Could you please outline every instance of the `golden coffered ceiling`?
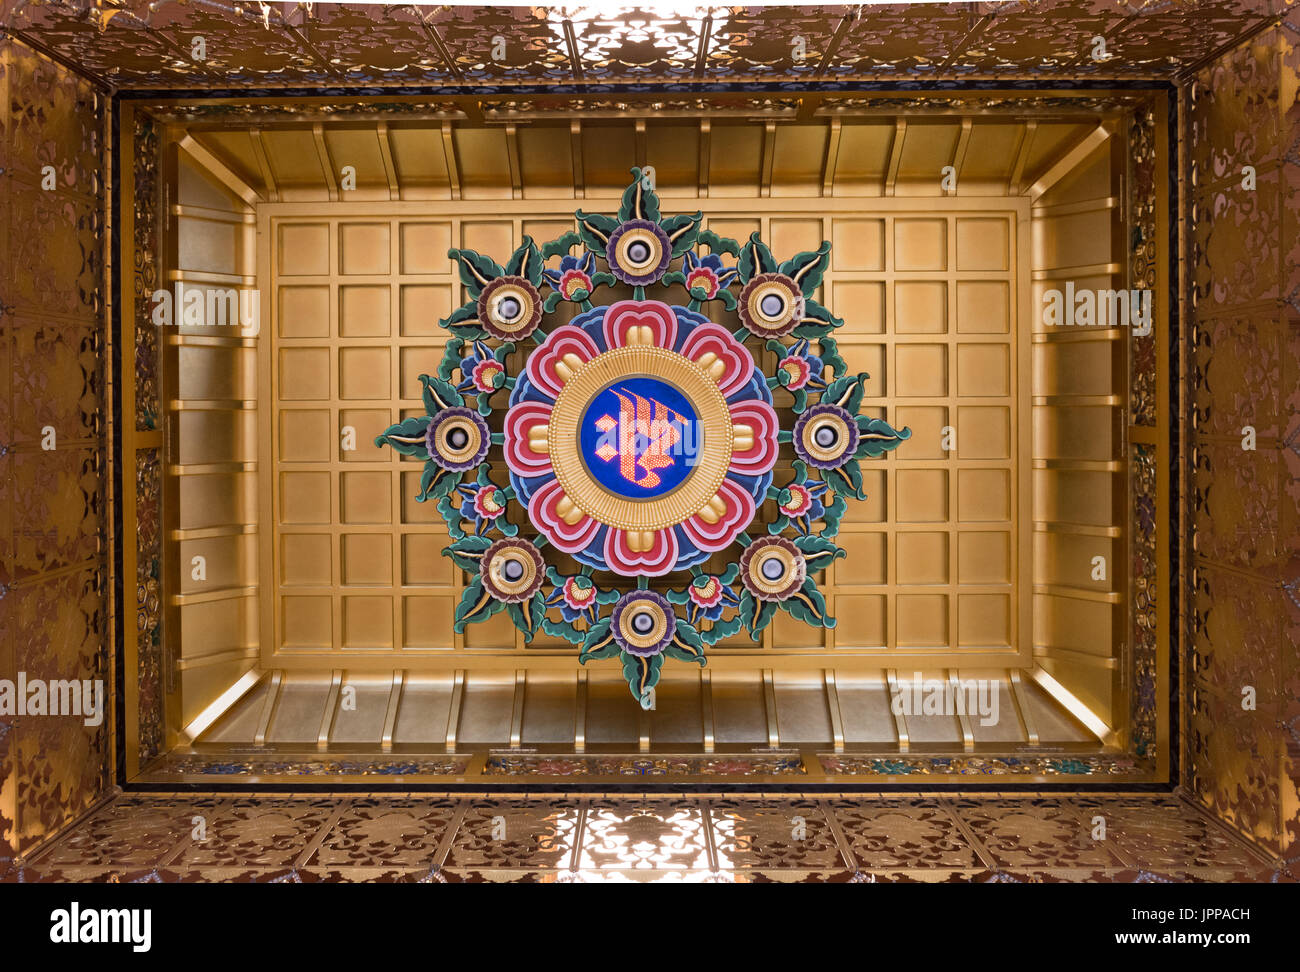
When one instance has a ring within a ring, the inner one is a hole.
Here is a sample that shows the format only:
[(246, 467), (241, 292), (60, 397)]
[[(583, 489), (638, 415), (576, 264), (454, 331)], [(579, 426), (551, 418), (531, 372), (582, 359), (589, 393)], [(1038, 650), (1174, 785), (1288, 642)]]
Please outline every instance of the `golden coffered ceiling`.
[[(113, 672), (112, 521), (108, 485), (113, 460), (101, 427), (110, 383), (97, 368), (113, 338), (105, 310), (106, 143), (109, 102), (91, 86), (199, 89), (414, 84), (456, 86), (426, 102), (428, 118), (480, 123), (584, 112), (583, 123), (629, 111), (637, 84), (679, 82), (685, 91), (657, 95), (643, 115), (700, 115), (719, 110), (806, 124), (852, 105), (853, 92), (795, 91), (800, 83), (936, 80), (1008, 79), (1192, 79), (1180, 92), (1188, 157), (1182, 160), (1197, 206), (1185, 216), (1190, 342), (1183, 347), (1185, 392), (1199, 424), (1187, 436), (1193, 462), (1181, 470), (1189, 576), (1147, 581), (1163, 618), (1165, 594), (1178, 587), (1189, 635), (1158, 631), (1159, 643), (1180, 656), (1181, 779), (1198, 804), (1268, 850), (1293, 877), (1297, 859), (1297, 661), (1295, 524), (1296, 414), (1297, 208), (1295, 7), (1285, 0), (1156, 0), (955, 4), (914, 9), (829, 7), (730, 14), (725, 7), (657, 24), (645, 13), (601, 20), (570, 8), (473, 9), (274, 4), (206, 2), (56, 3), (6, 0), (0, 50), (9, 115), (1, 135), (13, 185), (34, 191), (36, 150), (64, 160), (58, 193), (15, 192), (0, 198), (0, 225), (52, 226), (56, 233), (11, 234), (4, 351), (14, 371), (8, 416), (73, 415), (75, 449), (42, 454), (22, 438), (2, 455), (27, 538), (38, 534), (50, 475), (81, 480), (87, 513), (53, 551), (9, 542), (0, 594), (15, 621), (0, 652), (0, 671), (53, 665), (88, 678)], [(10, 858), (38, 846), (119, 782), (109, 726), (5, 720), (0, 730), (0, 876)], [(139, 583), (141, 636), (157, 638), (159, 589), (147, 559), (158, 551), (157, 517), (162, 441), (146, 406), (138, 455), (126, 459), (125, 481), (139, 480)], [(1236, 208), (1232, 173), (1245, 146), (1262, 162), (1259, 208)], [(1132, 828), (1182, 849), (1196, 844), (1143, 810)], [(1239, 452), (1237, 431), (1248, 420), (1261, 428), (1261, 467)], [(1261, 706), (1245, 712), (1231, 688), (1263, 673)], [(127, 678), (160, 695), (157, 651)], [(875, 109), (881, 115), (935, 110), (912, 95)], [(533, 689), (527, 682), (498, 691), (512, 715)], [(126, 627), (134, 630), (134, 550), (126, 576)], [(1094, 63), (1084, 49), (1098, 32), (1116, 58)], [(74, 361), (73, 381), (50, 381), (49, 361)], [(966, 755), (950, 762), (987, 774), (996, 760)], [(188, 41), (201, 32), (209, 49), (204, 64), (190, 60)], [(695, 91), (737, 81), (752, 83), (749, 93)], [(508, 39), (504, 61), (483, 53), (497, 34)], [(135, 728), (134, 697), (112, 716)], [(788, 38), (805, 37), (808, 57), (796, 63)], [(340, 762), (322, 760), (316, 775), (340, 779)], [(380, 694), (394, 701), (393, 681), (379, 675)], [(136, 235), (146, 253), (155, 241), (147, 226)], [(528, 737), (531, 717), (523, 704), (517, 725)], [(325, 114), (355, 100), (337, 93)], [(146, 261), (137, 270), (147, 280), (157, 267)], [(781, 689), (771, 697), (780, 723)], [(557, 85), (539, 96), (523, 89)], [(494, 192), (515, 187), (498, 177)]]

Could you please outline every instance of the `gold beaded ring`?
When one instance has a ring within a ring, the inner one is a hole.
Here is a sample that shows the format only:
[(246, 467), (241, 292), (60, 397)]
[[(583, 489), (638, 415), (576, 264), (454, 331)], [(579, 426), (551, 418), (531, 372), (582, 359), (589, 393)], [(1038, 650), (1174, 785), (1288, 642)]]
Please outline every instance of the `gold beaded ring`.
[[(586, 362), (562, 387), (551, 414), (552, 435), (549, 448), (555, 476), (571, 501), (585, 514), (613, 528), (629, 531), (652, 531), (677, 525), (706, 507), (717, 493), (730, 466), (734, 437), (729, 408), (716, 383), (698, 364), (671, 350), (649, 345), (635, 345), (610, 350)], [(694, 469), (681, 485), (669, 494), (646, 500), (630, 499), (609, 491), (589, 473), (579, 447), (579, 425), (590, 402), (606, 387), (631, 375), (647, 375), (673, 385), (694, 407), (701, 436)]]
[[(658, 644), (663, 640), (667, 630), (668, 619), (661, 605), (647, 598), (629, 601), (620, 614), (620, 637), (634, 647), (648, 649)], [(649, 632), (643, 634), (632, 629), (632, 619), (641, 614), (649, 614), (655, 622)]]

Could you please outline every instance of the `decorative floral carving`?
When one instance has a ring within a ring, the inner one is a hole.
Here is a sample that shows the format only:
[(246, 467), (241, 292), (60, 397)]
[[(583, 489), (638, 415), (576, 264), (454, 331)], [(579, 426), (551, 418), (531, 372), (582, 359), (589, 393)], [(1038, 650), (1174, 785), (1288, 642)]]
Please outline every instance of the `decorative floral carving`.
[[(505, 610), (529, 642), (539, 630), (581, 645), (580, 662), (617, 657), (634, 696), (649, 709), (665, 656), (704, 665), (704, 647), (744, 626), (757, 638), (779, 608), (809, 625), (835, 626), (814, 576), (845, 552), (831, 542), (849, 498), (865, 499), (860, 459), (879, 457), (911, 436), (880, 419), (859, 414), (867, 375), (847, 375), (831, 332), (843, 323), (814, 299), (829, 263), (830, 243), (778, 263), (756, 232), (744, 245), (700, 229), (701, 213), (664, 216), (649, 175), (635, 166), (617, 216), (577, 211), (577, 229), (539, 247), (526, 236), (504, 266), (477, 252), (452, 248), (469, 301), (440, 323), (453, 333), (436, 376), (421, 375), (426, 415), (403, 419), (375, 440), (426, 463), (417, 502), (434, 498), (454, 541), (444, 552), (472, 576), (455, 613), (456, 631)], [(773, 489), (773, 471), (782, 441), (794, 448), (798, 481)], [(739, 543), (739, 597), (733, 569), (721, 576), (705, 574), (703, 563)], [(779, 502), (781, 519), (756, 541), (745, 533), (768, 498)], [(782, 431), (771, 393), (778, 386), (791, 390), (796, 422)], [(582, 574), (562, 577), (543, 561), (543, 546), (577, 560)], [(502, 447), (510, 486), (494, 484), (483, 461), (493, 445)], [(648, 579), (686, 570), (694, 576), (684, 590), (648, 591)], [(646, 298), (645, 288), (655, 284), (686, 289), (687, 307)], [(524, 508), (537, 539), (519, 538), (506, 513), (512, 503)], [(764, 376), (745, 340), (775, 353), (777, 374)], [(700, 313), (706, 300), (735, 315), (737, 327), (725, 327)], [(633, 298), (595, 306), (595, 290), (630, 286)], [(500, 433), (492, 433), (493, 395), (510, 391)], [(517, 374), (508, 372), (508, 353), (526, 341), (534, 346)], [(579, 305), (578, 315), (558, 324), (551, 316), (562, 301)], [(639, 588), (618, 597), (615, 585), (636, 577)], [(595, 572), (614, 574), (614, 586), (590, 580)], [(542, 300), (537, 288), (545, 281), (554, 291)], [(779, 535), (789, 526), (799, 535), (792, 541)]]

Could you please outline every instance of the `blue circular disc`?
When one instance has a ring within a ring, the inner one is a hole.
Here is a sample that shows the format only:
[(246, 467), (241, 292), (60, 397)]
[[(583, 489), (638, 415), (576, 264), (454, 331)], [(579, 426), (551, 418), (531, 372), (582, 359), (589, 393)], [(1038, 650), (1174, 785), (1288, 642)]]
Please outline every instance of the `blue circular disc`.
[(675, 386), (658, 379), (641, 375), (616, 381), (595, 395), (584, 410), (579, 431), (579, 446), (584, 463), (594, 479), (610, 492), (629, 499), (653, 499), (670, 493), (686, 480), (696, 464), (702, 445), (702, 431), (695, 408)]

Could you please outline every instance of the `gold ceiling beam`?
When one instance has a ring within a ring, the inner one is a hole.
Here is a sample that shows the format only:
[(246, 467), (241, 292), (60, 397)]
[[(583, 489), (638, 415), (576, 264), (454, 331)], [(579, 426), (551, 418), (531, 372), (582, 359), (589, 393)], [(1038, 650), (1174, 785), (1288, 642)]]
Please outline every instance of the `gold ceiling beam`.
[(334, 201), (339, 200), (339, 186), (336, 174), (333, 170), (333, 163), (325, 141), (323, 124), (317, 123), (312, 126), (312, 130), (318, 157), (325, 179), (329, 200)]
[(512, 198), (517, 199), (522, 198), (523, 192), (523, 187), (518, 135), (518, 126), (512, 122), (505, 125), (505, 132), (507, 147), (507, 158)]
[(704, 752), (709, 753), (714, 752), (716, 731), (713, 701), (711, 671), (703, 667), (699, 672), (701, 695), (701, 711), (703, 734), (703, 744)]
[[(957, 716), (962, 737), (964, 752), (970, 752), (974, 751), (974, 742), (973, 731), (969, 715), (965, 710), (965, 704), (956, 706)], [(950, 690), (954, 699), (963, 698), (958, 672), (954, 669), (946, 669), (946, 675)]]
[(762, 158), (760, 184), (760, 196), (764, 198), (770, 197), (773, 175), (776, 132), (776, 122), (769, 120), (764, 123), (764, 138), (762, 150)]
[(1028, 193), (1034, 202), (1066, 175), (1077, 167), (1100, 145), (1110, 138), (1113, 133), (1113, 125), (1103, 121), (1076, 142), (1030, 186)]
[(890, 159), (884, 185), (884, 196), (894, 196), (896, 185), (907, 128), (907, 123), (906, 119), (898, 118), (895, 123), (895, 130), (892, 142)]
[(704, 77), (707, 66), (708, 51), (710, 47), (713, 24), (713, 17), (709, 14), (702, 20), (695, 61), (694, 76), (697, 80)]
[(833, 748), (836, 753), (842, 753), (845, 749), (845, 735), (834, 669), (827, 668), (823, 670), (823, 677), (824, 689), (831, 721)]
[(1038, 746), (1040, 742), (1040, 737), (1035, 719), (1030, 708), (1026, 689), (1019, 669), (1010, 669), (1008, 674), (1012, 691), (1012, 696), (1029, 746), (1034, 747)]
[(527, 680), (527, 670), (520, 668), (515, 671), (514, 689), (510, 727), (509, 744), (511, 748), (520, 748), (522, 744), (522, 730)]
[(705, 198), (709, 193), (711, 157), (711, 121), (706, 118), (702, 118), (699, 123), (700, 135), (699, 148), (698, 197)]
[(322, 718), (317, 737), (317, 750), (327, 750), (333, 730), (339, 697), (341, 693), (341, 685), (344, 672), (340, 668), (331, 671), (331, 681)]
[(464, 695), (465, 669), (458, 669), (454, 672), (452, 697), (448, 717), (446, 733), (446, 752), (452, 752), (456, 750), (458, 730)]
[(780, 748), (780, 734), (778, 713), (775, 694), (774, 672), (771, 668), (762, 670), (763, 685), (768, 747), (773, 749)]
[(647, 136), (647, 125), (645, 117), (639, 117), (634, 120), (634, 164), (643, 169), (647, 164), (648, 157)]
[(259, 129), (250, 129), (250, 137), (252, 150), (257, 162), (265, 190), (265, 194), (269, 202), (277, 202), (279, 198), (278, 190), (266, 147), (263, 132)]
[(898, 684), (897, 671), (891, 668), (887, 670), (886, 675), (890, 699), (890, 708), (893, 713), (898, 740), (898, 747), (900, 752), (908, 752), (910, 747), (908, 728), (900, 699), (901, 690)]
[(381, 739), (381, 750), (386, 751), (391, 751), (400, 701), (402, 696), (405, 678), (405, 670), (399, 669), (394, 671), (388, 699)]
[(588, 670), (584, 667), (579, 667), (576, 673), (576, 687), (573, 736), (574, 740), (574, 751), (580, 753), (585, 751), (586, 733), (586, 722), (588, 699)]
[(854, 11), (850, 11), (839, 20), (823, 54), (814, 70), (814, 77), (818, 79), (824, 78), (832, 63), (850, 27), (857, 18), (858, 14)]
[(842, 120), (838, 117), (833, 117), (830, 121), (826, 153), (823, 165), (823, 175), (821, 191), (822, 196), (828, 197), (833, 195), (834, 189), (834, 178), (838, 160), (842, 130)]
[(946, 196), (956, 195), (960, 186), (961, 174), (968, 149), (973, 125), (971, 118), (967, 117), (961, 120), (961, 131), (954, 152), (951, 163), (955, 176), (952, 189), (944, 191)]
[(577, 119), (572, 119), (570, 123), (570, 142), (572, 173), (575, 199), (585, 198), (586, 193), (582, 149), (582, 135), (581, 122)]
[(278, 705), (284, 674), (282, 669), (276, 669), (271, 672), (268, 690), (263, 703), (254, 737), (254, 745), (260, 748), (265, 747), (269, 729)]
[(456, 158), (452, 122), (444, 121), (441, 128), (442, 142), (449, 182), (451, 199), (458, 201), (461, 197), (461, 186), (459, 170)]
[(1115, 731), (1090, 708), (1038, 664), (1030, 672), (1030, 676), (1056, 701), (1098, 738), (1105, 745), (1110, 745), (1115, 739)]
[(1037, 120), (1029, 120), (1023, 129), (1011, 175), (1008, 182), (1007, 195), (1019, 195), (1021, 190), (1021, 183), (1031, 147), (1036, 132)]
[(571, 20), (567, 18), (562, 21), (562, 30), (574, 80), (580, 81), (584, 78), (580, 53), (578, 48), (576, 36)]
[(219, 182), (251, 207), (265, 200), (259, 193), (187, 132), (177, 143), (177, 147), (182, 150), (197, 164), (207, 171)]
[(386, 122), (378, 122), (376, 129), (376, 134), (380, 153), (388, 183), (390, 200), (401, 200), (400, 185), (396, 171), (391, 139), (389, 130)]
[(214, 724), (255, 686), (260, 682), (263, 673), (255, 667), (245, 672), (216, 699), (199, 713), (180, 733), (180, 745), (186, 745), (196, 740)]
[(463, 81), (463, 76), (453, 57), (435, 26), (429, 23), (427, 18), (433, 11), (427, 13), (421, 10), (418, 4), (410, 4), (411, 8), (419, 19), (423, 30), (425, 34), (450, 72), (458, 82)]

